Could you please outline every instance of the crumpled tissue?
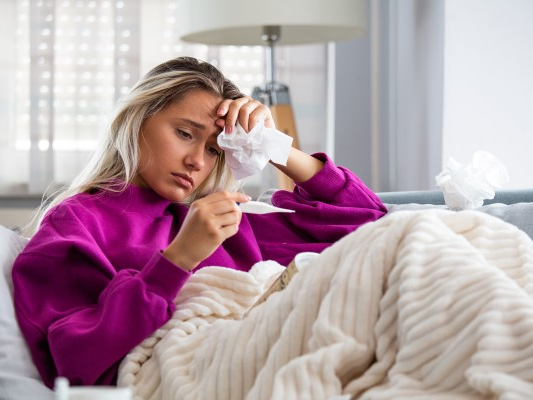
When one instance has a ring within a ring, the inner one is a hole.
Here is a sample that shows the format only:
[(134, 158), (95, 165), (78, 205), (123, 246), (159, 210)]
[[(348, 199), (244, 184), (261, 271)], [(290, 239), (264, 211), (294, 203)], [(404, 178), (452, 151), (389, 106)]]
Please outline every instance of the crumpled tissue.
[(224, 131), (219, 134), (217, 138), (218, 145), (225, 151), (226, 161), (234, 176), (238, 180), (253, 175), (261, 171), (267, 164), (270, 160), (277, 164), (286, 165), (292, 144), (293, 138), (275, 129), (265, 127), (264, 121), (259, 121), (250, 132), (246, 133), (238, 123), (232, 133), (228, 134)]
[(485, 151), (476, 151), (473, 156), (472, 162), (466, 165), (461, 164), (451, 157), (449, 159), (444, 170), (436, 176), (436, 186), (443, 191), (445, 202), (449, 209), (456, 210), (474, 209), (482, 206), (485, 199), (493, 199), (495, 194), (494, 188), (501, 188), (503, 184), (508, 182), (509, 179), (506, 168), (498, 159), (491, 154)]

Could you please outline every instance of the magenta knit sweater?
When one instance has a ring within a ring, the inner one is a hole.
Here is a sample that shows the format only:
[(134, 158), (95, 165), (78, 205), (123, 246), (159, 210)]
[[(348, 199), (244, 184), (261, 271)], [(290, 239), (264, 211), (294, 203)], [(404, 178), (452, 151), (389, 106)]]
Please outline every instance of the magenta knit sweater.
[[(16, 314), (34, 361), (46, 385), (51, 387), (56, 376), (66, 376), (73, 385), (115, 384), (119, 364), (125, 355), (170, 318), (174, 310), (173, 300), (192, 274), (173, 265), (161, 254), (179, 230), (188, 210), (186, 206), (172, 203), (148, 189), (143, 189), (132, 185), (120, 194), (105, 192), (94, 194), (78, 194), (64, 201), (48, 213), (40, 228), (16, 260), (13, 269)], [(259, 260), (274, 260), (286, 266), (298, 252), (309, 251), (319, 252), (363, 224), (378, 219), (386, 213), (386, 209), (377, 197), (351, 171), (336, 166), (322, 153), (314, 157), (327, 161), (322, 171), (308, 181), (298, 185), (293, 193), (277, 191), (272, 200), (275, 205), (296, 210), (294, 214), (243, 215), (238, 233), (224, 242), (214, 253), (196, 268), (215, 265), (246, 271)]]

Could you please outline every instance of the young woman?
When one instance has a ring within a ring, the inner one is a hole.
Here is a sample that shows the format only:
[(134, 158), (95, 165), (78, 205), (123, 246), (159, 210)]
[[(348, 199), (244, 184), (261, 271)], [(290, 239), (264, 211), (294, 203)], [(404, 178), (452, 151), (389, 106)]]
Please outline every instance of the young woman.
[(267, 127), (275, 127), (270, 111), (266, 106), (244, 95), (212, 65), (185, 56), (161, 64), (148, 73), (121, 102), (101, 149), (71, 186), (47, 207), (38, 230), (13, 265), (16, 315), (44, 383), (51, 387), (56, 376), (66, 376), (72, 384), (113, 384), (116, 380), (118, 365), (126, 354), (169, 319), (174, 311), (173, 300), (194, 271), (210, 264), (246, 271), (257, 261), (272, 259), (286, 266), (298, 253), (305, 251), (319, 252), (360, 225), (383, 216), (387, 211), (377, 197), (349, 170), (337, 166), (324, 154), (309, 155), (292, 148), (286, 166), (275, 165), (296, 182), (294, 192), (279, 191), (272, 197), (275, 205), (296, 210), (293, 214), (243, 215), (236, 203), (250, 200), (245, 194), (239, 192), (217, 144), (217, 136), (223, 129), (230, 133), (238, 121), (247, 133), (263, 118)]

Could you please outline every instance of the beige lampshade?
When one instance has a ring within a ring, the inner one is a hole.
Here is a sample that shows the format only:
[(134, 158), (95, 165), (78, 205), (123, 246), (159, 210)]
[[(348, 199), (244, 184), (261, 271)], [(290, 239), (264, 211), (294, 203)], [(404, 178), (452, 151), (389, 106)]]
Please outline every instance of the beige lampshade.
[(280, 26), (279, 45), (317, 43), (346, 40), (362, 36), (366, 28), (366, 0), (360, 0), (179, 0), (177, 12), (177, 22), (182, 40), (199, 43), (218, 45), (265, 45), (262, 36), (264, 26)]

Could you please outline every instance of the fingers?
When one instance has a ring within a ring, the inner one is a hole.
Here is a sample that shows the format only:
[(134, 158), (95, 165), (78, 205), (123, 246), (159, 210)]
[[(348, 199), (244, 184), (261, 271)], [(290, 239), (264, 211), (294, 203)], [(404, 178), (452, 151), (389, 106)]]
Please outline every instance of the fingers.
[(240, 202), (245, 202), (251, 200), (250, 196), (239, 192), (234, 192), (220, 191), (208, 195), (194, 202), (193, 204), (209, 204), (226, 201), (229, 201), (229, 204), (234, 204)]
[(270, 109), (259, 101), (255, 100), (247, 96), (238, 99), (232, 100), (227, 99), (221, 102), (217, 111), (217, 115), (221, 117), (215, 123), (222, 128), (224, 128), (227, 133), (231, 133), (237, 122), (239, 122), (240, 126), (247, 132), (251, 131), (258, 122), (263, 121), (265, 122), (265, 126), (275, 128)]
[(187, 270), (192, 270), (203, 260), (213, 253), (222, 243), (226, 239), (237, 233), (242, 216), (242, 212), (237, 203), (249, 201), (250, 197), (242, 193), (234, 193), (221, 191), (207, 196), (192, 203), (189, 211), (177, 235), (168, 247), (164, 250), (163, 254), (177, 265)]
[(242, 212), (237, 202), (245, 202), (250, 200), (250, 197), (242, 193), (221, 191), (207, 196), (194, 202), (191, 206), (191, 212), (198, 214), (198, 218), (204, 222), (210, 229), (215, 230), (233, 225), (237, 228), (242, 217)]
[[(261, 121), (265, 119), (267, 115), (270, 111), (266, 106), (259, 102), (254, 100), (241, 105), (243, 106), (239, 110), (235, 110), (236, 115), (232, 115), (228, 112), (228, 116), (226, 119), (226, 124), (232, 123), (234, 117), (235, 117), (243, 129), (247, 132), (251, 131), (256, 124)], [(230, 107), (230, 112), (233, 111)]]
[(232, 200), (223, 199), (218, 201), (207, 203), (199, 201), (195, 202), (191, 205), (191, 212), (197, 214), (199, 220), (203, 222), (204, 226), (214, 230), (233, 224), (238, 224), (240, 221), (242, 213), (236, 202)]

